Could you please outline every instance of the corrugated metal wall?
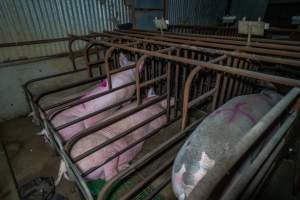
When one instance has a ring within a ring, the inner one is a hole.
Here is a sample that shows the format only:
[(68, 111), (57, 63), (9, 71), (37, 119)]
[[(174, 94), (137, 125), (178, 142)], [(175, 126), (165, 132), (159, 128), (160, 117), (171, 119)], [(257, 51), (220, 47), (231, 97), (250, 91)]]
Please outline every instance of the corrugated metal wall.
[(193, 25), (212, 26), (217, 25), (217, 23), (225, 13), (225, 11), (228, 1), (224, 0), (220, 1), (221, 0), (168, 0), (169, 4), (169, 10), (168, 17), (170, 21), (170, 24), (177, 25)]
[[(124, 0), (0, 0), (0, 43), (1, 43), (36, 40), (63, 37), (67, 36), (68, 33), (77, 34), (85, 34), (91, 31), (95, 31), (100, 32), (104, 30), (111, 30), (114, 28), (113, 17), (120, 23), (125, 23), (130, 21), (130, 8), (124, 5)], [(50, 55), (67, 51), (66, 50), (66, 42), (60, 42), (58, 43), (8, 48), (0, 49), (0, 61), (16, 59), (24, 57), (32, 57)]]
[(243, 18), (245, 16), (250, 20), (257, 20), (259, 16), (260, 17), (263, 19), (265, 15), (266, 10), (269, 0), (242, 0), (244, 1), (238, 0), (233, 0), (232, 3), (231, 11), (231, 15), (235, 15), (239, 19)]

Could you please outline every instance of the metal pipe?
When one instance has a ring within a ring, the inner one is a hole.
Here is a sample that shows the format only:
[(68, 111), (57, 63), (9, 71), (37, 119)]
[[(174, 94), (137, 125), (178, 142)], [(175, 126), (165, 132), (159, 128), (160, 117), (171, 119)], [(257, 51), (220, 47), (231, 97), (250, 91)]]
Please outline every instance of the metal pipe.
[(289, 86), (300, 86), (300, 82), (297, 80), (276, 76), (245, 70), (237, 69), (235, 69), (231, 67), (223, 66), (216, 64), (208, 63), (190, 59), (173, 56), (168, 55), (157, 52), (153, 52), (145, 50), (134, 48), (128, 47), (123, 45), (110, 43), (102, 41), (95, 41), (95, 43), (103, 45), (112, 46), (122, 49), (147, 55), (155, 57), (163, 58), (165, 59), (192, 65), (199, 65), (203, 67), (204, 68), (211, 69), (217, 71), (226, 72), (231, 74), (235, 74), (247, 77), (258, 79), (260, 79)]
[[(190, 37), (186, 38), (178, 36), (173, 36), (173, 39), (168, 37), (168, 38), (163, 37), (158, 35), (159, 34), (146, 33), (140, 34), (130, 33), (130, 31), (126, 31), (118, 32), (115, 31), (114, 33), (117, 34), (133, 36), (152, 39), (159, 40), (166, 40), (170, 41), (170, 40), (178, 43), (179, 41), (184, 42), (189, 42), (191, 45), (196, 44), (202, 46), (217, 48), (221, 49), (236, 50), (252, 53), (257, 54), (265, 54), (281, 56), (285, 56), (291, 58), (300, 58), (300, 52), (288, 51), (271, 49), (261, 48), (246, 46), (242, 46), (231, 44), (224, 44), (208, 42), (202, 41), (198, 39), (198, 37), (194, 39)], [(144, 34), (148, 34), (150, 36), (145, 36)]]
[[(215, 49), (215, 47), (211, 46), (213, 48), (201, 47), (203, 46), (196, 41), (181, 40), (168, 38), (161, 38), (159, 42), (157, 38), (150, 37), (150, 36), (146, 37), (141, 35), (135, 40), (137, 40), (145, 42), (149, 42), (155, 44), (170, 46), (173, 46), (177, 48), (189, 49), (190, 50), (206, 52), (213, 54), (223, 54), (236, 57), (254, 60), (267, 62), (270, 63), (274, 63), (290, 65), (295, 67), (299, 67), (300, 65), (300, 61), (283, 58), (279, 58), (278, 56), (274, 57), (261, 55), (254, 55), (252, 51), (252, 54), (246, 53), (242, 53), (237, 51), (231, 52), (233, 51), (224, 50), (223, 51), (224, 47), (220, 49)], [(113, 32), (109, 32), (109, 34), (105, 33), (103, 35), (110, 37), (114, 36), (115, 37), (130, 38), (134, 38), (134, 36), (129, 36), (125, 34), (124, 35), (124, 36), (119, 35), (114, 35), (117, 33)], [(180, 42), (180, 44), (177, 43)], [(194, 46), (197, 45), (199, 46)]]
[(149, 176), (144, 180), (139, 183), (135, 186), (127, 193), (120, 199), (122, 200), (128, 200), (133, 199), (133, 198), (137, 193), (141, 191), (146, 187), (158, 177), (165, 171), (172, 166), (173, 163), (175, 158), (174, 157), (169, 159), (160, 165), (158, 169), (157, 169)]

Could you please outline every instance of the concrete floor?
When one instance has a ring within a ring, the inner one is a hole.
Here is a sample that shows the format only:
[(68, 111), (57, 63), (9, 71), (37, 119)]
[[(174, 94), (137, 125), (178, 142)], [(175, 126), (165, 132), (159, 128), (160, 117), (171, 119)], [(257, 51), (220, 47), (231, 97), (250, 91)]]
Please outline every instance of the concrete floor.
[[(39, 127), (34, 125), (29, 118), (21, 118), (19, 119), (11, 120), (0, 124), (0, 139), (6, 148), (8, 155), (10, 161), (18, 183), (20, 185), (27, 182), (36, 177), (41, 176), (53, 176), (55, 179), (58, 171), (59, 159), (48, 145), (45, 145), (45, 143), (41, 137), (36, 135), (39, 131)], [(71, 200), (79, 200), (80, 198), (78, 193), (72, 183), (63, 180), (57, 188), (56, 192), (65, 195)]]
[[(45, 143), (41, 137), (36, 135), (40, 128), (34, 125), (29, 118), (20, 118), (0, 124), (0, 140), (4, 143), (18, 183), (21, 184), (39, 176), (48, 176), (56, 177), (59, 163), (59, 159), (48, 145), (45, 145)], [(292, 189), (293, 168), (294, 166), (291, 161), (284, 161), (277, 170), (272, 178), (261, 193), (257, 199), (262, 200), (266, 199), (293, 200), (300, 199), (300, 195), (297, 197), (291, 195)], [(177, 124), (171, 126), (168, 130), (162, 131), (155, 137), (145, 143), (143, 150), (139, 156), (140, 156), (148, 152), (167, 138), (168, 138), (178, 130)], [(78, 193), (72, 183), (63, 180), (57, 188), (57, 192), (67, 197), (71, 200), (79, 200), (80, 198)], [(150, 173), (159, 166), (160, 162), (159, 161), (152, 164), (146, 169), (142, 171), (139, 175), (144, 176)], [(168, 187), (162, 191), (162, 196), (166, 199), (175, 199), (171, 191), (171, 187)], [(174, 154), (174, 150), (164, 158), (162, 160), (167, 159), (170, 154)]]

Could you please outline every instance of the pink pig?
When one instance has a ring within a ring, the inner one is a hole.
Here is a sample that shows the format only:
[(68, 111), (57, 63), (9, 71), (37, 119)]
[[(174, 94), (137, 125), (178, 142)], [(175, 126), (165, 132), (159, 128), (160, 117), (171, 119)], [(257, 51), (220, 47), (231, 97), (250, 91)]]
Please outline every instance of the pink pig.
[[(73, 158), (102, 143), (118, 135), (132, 127), (148, 119), (164, 110), (166, 105), (165, 101), (161, 101), (121, 120), (111, 125), (88, 136), (83, 138), (76, 143), (71, 151), (71, 157)], [(162, 114), (162, 116), (154, 120), (124, 137), (100, 150), (77, 162), (77, 164), (81, 171), (84, 172), (93, 167), (100, 165), (104, 161), (116, 153), (119, 152), (131, 144), (150, 133), (153, 130), (160, 127), (166, 123), (166, 116)], [(108, 180), (115, 176), (118, 172), (126, 167), (131, 160), (136, 156), (143, 146), (143, 141), (137, 145), (122, 154), (90, 174), (85, 178), (94, 180), (99, 178)], [(135, 107), (137, 102), (134, 102), (125, 106), (118, 111), (119, 114)], [(143, 101), (145, 102), (149, 101), (153, 97), (148, 97)]]
[[(51, 123), (56, 127), (65, 124), (78, 118), (96, 111), (129, 98), (133, 95), (136, 87), (132, 85), (116, 91), (92, 100), (84, 103), (63, 111), (56, 116), (55, 116)], [(105, 118), (111, 115), (115, 111), (112, 109), (101, 113), (97, 115), (60, 130), (59, 133), (63, 141), (67, 141), (73, 136), (80, 131), (93, 125)], [(118, 87), (134, 81), (135, 79), (135, 73), (134, 69), (130, 69), (116, 74), (113, 74), (111, 79), (112, 83), (112, 88)], [(108, 87), (107, 80), (103, 80), (100, 84), (86, 93), (81, 99), (84, 99), (90, 96), (98, 94), (107, 91)], [(125, 67), (133, 63), (127, 60), (127, 58), (121, 53), (119, 58), (121, 67)]]

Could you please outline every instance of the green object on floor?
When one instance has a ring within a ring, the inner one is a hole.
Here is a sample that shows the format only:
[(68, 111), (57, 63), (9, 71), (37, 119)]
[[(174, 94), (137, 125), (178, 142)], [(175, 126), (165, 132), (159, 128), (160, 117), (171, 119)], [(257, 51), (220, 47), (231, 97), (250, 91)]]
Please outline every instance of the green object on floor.
[[(141, 181), (140, 178), (136, 177), (132, 177), (125, 181), (121, 181), (120, 183), (116, 183), (112, 188), (116, 188), (111, 196), (110, 200), (116, 200), (120, 199), (121, 196), (125, 194), (131, 189), (138, 183)], [(90, 181), (87, 184), (91, 192), (95, 199), (97, 199), (99, 193), (104, 186), (105, 186), (106, 182), (105, 180), (99, 179), (100, 180)], [(146, 188), (133, 199), (138, 200), (142, 200), (146, 198), (151, 192), (152, 191), (151, 187), (148, 187)], [(159, 195), (157, 195), (152, 199), (157, 200), (163, 200), (163, 198)]]

